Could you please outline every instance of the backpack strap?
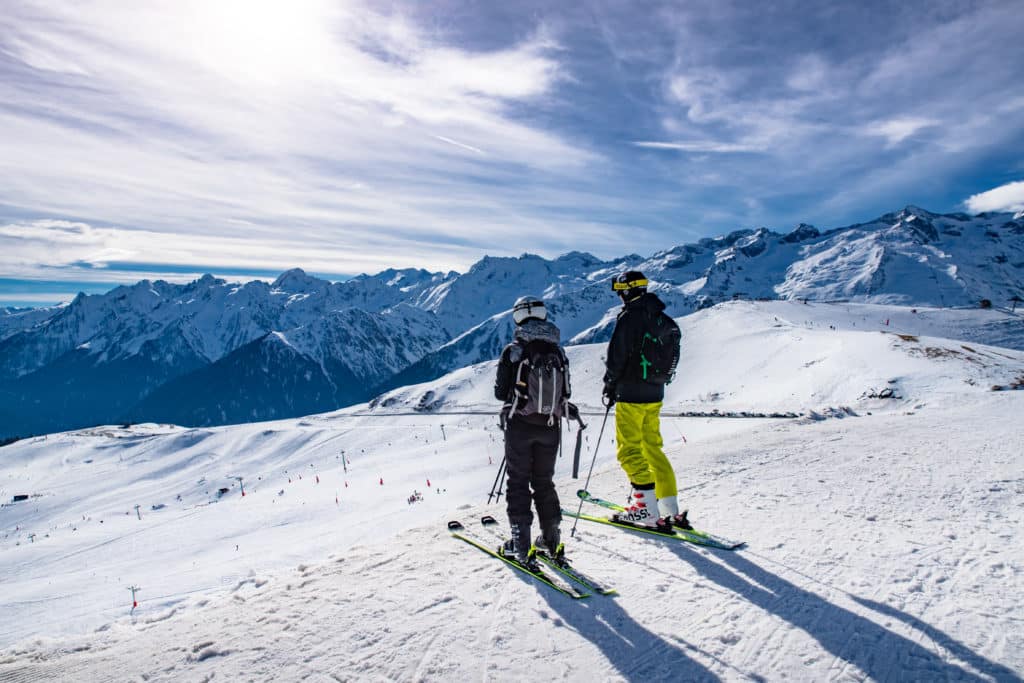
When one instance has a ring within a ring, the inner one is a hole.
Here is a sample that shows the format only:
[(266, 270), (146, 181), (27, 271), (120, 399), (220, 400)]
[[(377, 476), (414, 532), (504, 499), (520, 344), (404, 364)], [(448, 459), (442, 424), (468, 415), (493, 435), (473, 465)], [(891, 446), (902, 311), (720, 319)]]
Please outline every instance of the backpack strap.
[[(555, 425), (555, 412), (557, 408), (554, 399), (556, 388), (555, 384), (551, 382), (550, 391), (552, 395), (548, 412), (548, 417), (547, 424), (549, 427)], [(544, 382), (545, 374), (553, 369), (549, 360), (543, 372), (539, 373), (538, 382), (538, 394), (541, 401), (541, 405), (548, 402), (544, 400), (544, 396), (545, 386)]]
[[(562, 363), (563, 395), (562, 404), (562, 413), (569, 421), (571, 413), (569, 407), (570, 406), (569, 397), (571, 393), (571, 388), (568, 359), (562, 347), (558, 347)], [(578, 420), (578, 409), (576, 412)]]
[(524, 355), (524, 357), (519, 361), (516, 372), (513, 388), (514, 394), (518, 394), (520, 390), (519, 388), (524, 385), (523, 378), (523, 368), (530, 366), (530, 362), (529, 357)]
[(516, 412), (520, 407), (521, 401), (529, 398), (522, 393), (528, 389), (527, 383), (524, 380), (524, 368), (529, 368), (530, 364), (529, 356), (524, 351), (523, 355), (517, 366), (514, 381), (507, 406), (510, 405), (510, 416)]
[(518, 387), (522, 379), (522, 364), (526, 360), (522, 344), (516, 339), (509, 350), (509, 361), (515, 365), (511, 386), (509, 387), (508, 394), (499, 414), (499, 427), (504, 431), (508, 429), (508, 423), (514, 415), (521, 397)]
[(647, 339), (653, 339), (651, 332), (654, 327), (654, 320), (650, 311), (644, 308), (643, 312), (644, 320), (644, 328), (640, 343), (637, 352), (640, 369), (640, 377), (642, 381), (646, 381), (648, 376), (648, 369), (652, 364), (644, 354), (644, 347)]

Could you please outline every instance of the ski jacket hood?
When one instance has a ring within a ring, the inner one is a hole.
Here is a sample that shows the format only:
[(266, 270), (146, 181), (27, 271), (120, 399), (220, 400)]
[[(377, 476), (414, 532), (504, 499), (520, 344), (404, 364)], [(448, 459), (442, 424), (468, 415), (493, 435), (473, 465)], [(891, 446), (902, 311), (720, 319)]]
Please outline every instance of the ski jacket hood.
[(618, 317), (621, 318), (626, 312), (634, 310), (640, 310), (644, 311), (650, 315), (657, 315), (666, 309), (666, 305), (660, 299), (656, 294), (648, 292), (626, 303), (620, 312)]
[(524, 345), (533, 341), (546, 341), (556, 345), (560, 345), (560, 332), (559, 328), (549, 321), (532, 318), (516, 326), (514, 332), (514, 339)]

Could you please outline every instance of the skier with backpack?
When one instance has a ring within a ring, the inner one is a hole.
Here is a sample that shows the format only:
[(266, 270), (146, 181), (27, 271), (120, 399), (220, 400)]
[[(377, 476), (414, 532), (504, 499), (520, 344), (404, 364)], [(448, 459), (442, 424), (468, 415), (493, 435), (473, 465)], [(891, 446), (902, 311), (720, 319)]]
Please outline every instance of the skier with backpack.
[(511, 536), (499, 552), (529, 567), (537, 566), (531, 552), (532, 500), (536, 507), (541, 533), (536, 546), (556, 558), (564, 555), (560, 537), (561, 507), (553, 481), (555, 462), (560, 443), (562, 417), (579, 418), (575, 407), (568, 400), (571, 393), (567, 358), (560, 344), (560, 331), (547, 317), (546, 307), (538, 297), (524, 296), (516, 300), (512, 313), (515, 324), (513, 341), (504, 348), (497, 367), (494, 396), (504, 402), (500, 418), (504, 432), (507, 482), (506, 499)]
[(677, 485), (674, 470), (664, 452), (660, 428), (660, 414), (666, 385), (673, 379), (679, 358), (681, 333), (677, 324), (664, 311), (666, 306), (654, 293), (648, 292), (648, 280), (640, 271), (627, 271), (613, 278), (612, 288), (620, 297), (623, 307), (618, 316), (607, 351), (603, 393), (605, 406), (615, 405), (617, 458), (631, 485), (630, 503), (624, 512), (618, 513), (612, 518), (666, 530), (674, 526), (684, 529), (692, 529), (685, 510), (679, 510)]

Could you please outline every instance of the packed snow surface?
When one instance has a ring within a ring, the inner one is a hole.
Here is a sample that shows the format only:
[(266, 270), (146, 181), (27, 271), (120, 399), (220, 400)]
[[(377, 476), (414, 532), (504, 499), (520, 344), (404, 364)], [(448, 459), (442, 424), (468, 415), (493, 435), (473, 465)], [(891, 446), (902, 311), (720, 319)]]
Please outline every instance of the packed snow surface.
[[(1024, 353), (964, 338), (980, 329), (975, 314), (879, 306), (735, 303), (682, 318), (685, 357), (666, 398), (661, 429), (695, 525), (749, 543), (736, 552), (715, 551), (584, 522), (563, 521), (569, 556), (579, 567), (617, 587), (619, 596), (572, 601), (448, 535), (445, 522), (460, 518), (472, 532), (484, 513), (503, 519), (503, 504), (486, 504), (503, 453), (492, 396), (493, 362), (469, 367), (430, 383), (396, 390), (369, 405), (300, 419), (199, 430), (151, 424), (70, 432), (17, 442), (0, 451), (0, 680), (524, 680), (542, 674), (552, 680), (1019, 680), (1024, 673), (1024, 552), (1024, 428)], [(584, 474), (593, 456), (604, 412), (599, 405), (602, 345), (571, 348), (575, 397), (586, 414)], [(614, 459), (614, 432), (608, 420), (589, 487), (598, 496), (620, 501), (629, 489)], [(564, 508), (577, 508), (569, 447), (555, 475)], [(718, 411), (721, 415), (794, 414), (797, 418), (681, 417)]]

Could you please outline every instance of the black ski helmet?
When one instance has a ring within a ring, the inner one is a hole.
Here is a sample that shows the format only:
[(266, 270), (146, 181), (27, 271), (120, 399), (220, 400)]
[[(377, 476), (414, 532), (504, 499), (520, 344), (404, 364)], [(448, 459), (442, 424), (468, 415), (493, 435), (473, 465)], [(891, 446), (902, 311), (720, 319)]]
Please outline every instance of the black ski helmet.
[(630, 301), (638, 297), (647, 292), (648, 281), (641, 271), (630, 270), (622, 273), (613, 279), (612, 288), (625, 301)]

